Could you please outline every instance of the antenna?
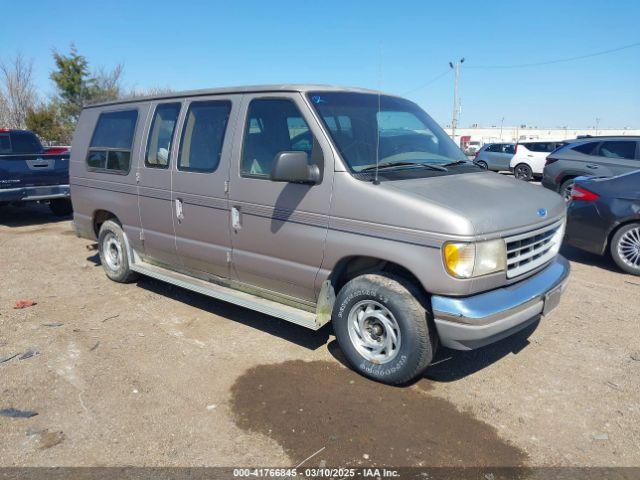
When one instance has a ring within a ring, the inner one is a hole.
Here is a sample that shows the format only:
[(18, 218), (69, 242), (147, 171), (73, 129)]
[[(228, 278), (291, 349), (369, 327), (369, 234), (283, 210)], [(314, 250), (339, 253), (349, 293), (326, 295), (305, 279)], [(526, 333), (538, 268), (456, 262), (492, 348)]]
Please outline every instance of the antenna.
[(376, 158), (375, 171), (373, 183), (374, 185), (378, 185), (380, 183), (378, 178), (379, 164), (379, 155), (380, 135), (379, 120), (381, 109), (381, 99), (382, 77), (382, 42), (379, 45), (379, 77), (377, 98), (378, 102), (378, 110), (376, 118)]

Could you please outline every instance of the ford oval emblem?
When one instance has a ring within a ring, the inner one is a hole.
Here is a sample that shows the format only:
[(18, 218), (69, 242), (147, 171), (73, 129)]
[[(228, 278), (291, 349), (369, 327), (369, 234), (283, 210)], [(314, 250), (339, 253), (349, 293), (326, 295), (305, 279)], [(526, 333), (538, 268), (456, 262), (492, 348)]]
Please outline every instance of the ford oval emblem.
[(541, 208), (537, 210), (537, 212), (538, 216), (542, 217), (546, 217), (547, 213), (547, 210), (545, 208)]

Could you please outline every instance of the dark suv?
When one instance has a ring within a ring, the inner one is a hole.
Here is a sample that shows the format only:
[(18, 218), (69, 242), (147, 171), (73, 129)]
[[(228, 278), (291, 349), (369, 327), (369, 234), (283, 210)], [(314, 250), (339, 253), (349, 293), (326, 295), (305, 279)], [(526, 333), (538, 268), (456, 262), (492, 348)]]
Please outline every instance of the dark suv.
[(10, 203), (39, 202), (46, 201), (55, 215), (63, 216), (72, 213), (70, 198), (69, 177), (69, 149), (58, 149), (50, 151), (44, 148), (36, 135), (32, 132), (25, 130), (14, 130), (0, 129), (0, 205)]
[(640, 137), (634, 136), (613, 136), (609, 137), (587, 137), (573, 141), (548, 155), (543, 173), (542, 185), (561, 194), (567, 201), (571, 196), (571, 190), (575, 177), (584, 176), (611, 177), (640, 169)]

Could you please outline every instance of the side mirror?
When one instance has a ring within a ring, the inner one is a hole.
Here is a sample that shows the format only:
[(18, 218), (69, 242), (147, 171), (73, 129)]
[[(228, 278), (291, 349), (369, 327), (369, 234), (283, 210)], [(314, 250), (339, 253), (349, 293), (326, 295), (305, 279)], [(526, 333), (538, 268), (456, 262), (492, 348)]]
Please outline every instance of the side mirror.
[(317, 165), (308, 165), (308, 153), (300, 151), (285, 151), (277, 154), (274, 160), (270, 176), (271, 181), (281, 182), (302, 183), (317, 184), (320, 180), (320, 171)]

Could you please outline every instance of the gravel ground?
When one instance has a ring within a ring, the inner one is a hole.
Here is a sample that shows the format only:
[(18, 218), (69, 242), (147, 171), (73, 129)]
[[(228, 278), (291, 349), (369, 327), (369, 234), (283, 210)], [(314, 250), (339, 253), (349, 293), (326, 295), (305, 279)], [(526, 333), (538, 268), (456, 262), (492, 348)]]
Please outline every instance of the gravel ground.
[[(608, 260), (565, 248), (573, 269), (569, 285), (558, 309), (538, 326), (490, 347), (466, 354), (442, 349), (423, 379), (408, 388), (391, 388), (371, 382), (346, 369), (329, 327), (316, 332), (144, 278), (128, 286), (110, 282), (103, 273), (93, 243), (73, 236), (70, 220), (55, 220), (44, 206), (0, 209), (0, 363), (1, 409), (15, 408), (31, 418), (0, 417), (0, 466), (95, 466), (128, 465), (165, 466), (295, 466), (311, 455), (304, 465), (411, 465), (640, 466), (640, 279), (618, 272)], [(37, 304), (23, 309), (12, 309), (21, 298), (36, 300)]]

